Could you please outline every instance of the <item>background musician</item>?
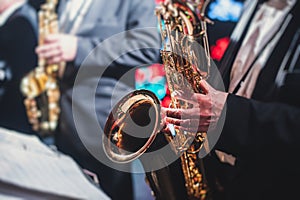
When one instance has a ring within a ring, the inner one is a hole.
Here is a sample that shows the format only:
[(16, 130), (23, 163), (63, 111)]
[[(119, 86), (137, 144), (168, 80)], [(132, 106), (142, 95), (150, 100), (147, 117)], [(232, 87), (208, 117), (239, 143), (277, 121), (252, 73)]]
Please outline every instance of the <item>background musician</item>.
[[(101, 147), (101, 130), (95, 130), (90, 126), (92, 113), (88, 111), (87, 106), (93, 106), (93, 110), (96, 110), (99, 125), (103, 128), (107, 117), (111, 109), (113, 99), (117, 100), (133, 89), (134, 79), (133, 75), (124, 82), (119, 82), (119, 79), (132, 68), (141, 65), (158, 61), (160, 44), (158, 30), (150, 32), (142, 31), (136, 35), (130, 33), (123, 39), (119, 43), (114, 40), (109, 40), (109, 37), (122, 32), (133, 29), (144, 30), (141, 28), (150, 27), (157, 27), (156, 18), (154, 14), (154, 0), (118, 0), (114, 1), (98, 0), (61, 0), (58, 10), (61, 34), (54, 34), (46, 37), (44, 45), (38, 47), (36, 51), (41, 58), (46, 58), (49, 63), (58, 63), (62, 61), (67, 62), (66, 68), (60, 69), (61, 107), (61, 113), (58, 130), (55, 136), (55, 144), (59, 150), (72, 156), (82, 167), (91, 171), (97, 174), (102, 188), (113, 199), (133, 199), (131, 174), (115, 170), (103, 164), (94, 157), (90, 153), (86, 148), (91, 149), (96, 149)], [(80, 89), (84, 92), (91, 91), (91, 84), (94, 80), (99, 82), (96, 90), (95, 99), (95, 105), (90, 105), (83, 99), (73, 98), (73, 89)], [(109, 67), (101, 79), (94, 73), (89, 76), (84, 78), (78, 85), (74, 86), (74, 82), (83, 62), (88, 57), (89, 63), (84, 62), (83, 66), (91, 69), (88, 71), (105, 69), (109, 65)], [(77, 130), (73, 115), (72, 105), (81, 111), (81, 115), (85, 117), (86, 122), (82, 122), (85, 126), (85, 130)], [(124, 54), (122, 52), (125, 48), (139, 46), (156, 47), (156, 49), (140, 49)], [(112, 62), (107, 64), (107, 60), (117, 55), (121, 56)], [(83, 144), (79, 135), (87, 137), (86, 144)], [(105, 50), (95, 48), (102, 43), (106, 46)], [(113, 97), (113, 91), (118, 95)]]
[(23, 101), (23, 97), (20, 91), (20, 81), (23, 76), (36, 66), (37, 62), (37, 57), (35, 53), (35, 48), (37, 44), (37, 19), (35, 10), (23, 0), (0, 0), (0, 60), (5, 62), (7, 75), (11, 79), (7, 81), (1, 86), (2, 92), (0, 100), (0, 126), (26, 133), (34, 133), (28, 121)]

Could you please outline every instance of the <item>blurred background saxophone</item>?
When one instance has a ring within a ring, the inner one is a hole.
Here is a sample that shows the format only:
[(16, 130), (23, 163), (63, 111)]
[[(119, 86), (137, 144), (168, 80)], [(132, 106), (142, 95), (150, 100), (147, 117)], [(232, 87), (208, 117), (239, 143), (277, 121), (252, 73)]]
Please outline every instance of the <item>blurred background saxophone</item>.
[[(159, 125), (161, 120), (159, 102), (156, 96), (151, 92), (147, 90), (137, 90), (125, 96), (114, 108), (107, 121), (104, 131), (103, 143), (104, 149), (108, 157), (112, 160), (119, 163), (127, 163), (139, 157), (147, 174), (147, 180), (150, 185), (156, 199), (162, 200), (166, 199), (171, 200), (205, 200), (210, 199), (210, 191), (206, 180), (203, 161), (198, 158), (198, 154), (203, 145), (205, 139), (206, 133), (189, 132), (176, 129), (170, 125), (170, 133), (159, 134), (161, 126)], [(171, 107), (185, 109), (190, 108), (194, 105), (174, 97), (175, 92), (183, 92), (190, 95), (194, 93), (203, 93), (202, 89), (198, 86), (200, 81), (209, 77), (210, 61), (210, 55), (206, 27), (206, 23), (210, 22), (205, 16), (205, 10), (209, 0), (166, 0), (155, 10), (158, 17), (163, 45), (161, 51), (161, 55), (168, 85), (171, 95)], [(151, 169), (152, 163), (168, 163), (168, 155), (152, 155), (150, 160), (145, 159), (142, 154), (147, 151), (154, 151), (162, 146), (160, 144), (168, 144), (178, 159), (173, 163), (161, 169)], [(141, 138), (133, 137), (133, 134), (141, 136)], [(148, 130), (148, 136), (144, 136)]]
[[(47, 60), (40, 58), (38, 60), (38, 66), (30, 72), (22, 79), (20, 87), (21, 91), (25, 97), (24, 103), (29, 121), (32, 125), (33, 130), (37, 131), (40, 135), (40, 136), (44, 137), (53, 134), (53, 133), (57, 126), (60, 109), (59, 105), (60, 93), (58, 83), (58, 72), (60, 65), (63, 65), (65, 63), (51, 64), (47, 64)], [(46, 35), (53, 33), (58, 33), (58, 20), (57, 16), (56, 11), (57, 0), (48, 0), (43, 4), (42, 4), (38, 13), (39, 26), (38, 45), (43, 45)]]

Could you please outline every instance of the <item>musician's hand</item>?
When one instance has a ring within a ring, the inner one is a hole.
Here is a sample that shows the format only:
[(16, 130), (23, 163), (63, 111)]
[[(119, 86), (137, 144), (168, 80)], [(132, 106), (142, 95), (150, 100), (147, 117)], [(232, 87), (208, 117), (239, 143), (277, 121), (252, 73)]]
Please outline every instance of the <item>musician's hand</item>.
[(44, 58), (46, 59), (48, 64), (60, 63), (61, 62), (72, 61), (75, 59), (77, 50), (77, 37), (75, 36), (64, 34), (51, 34), (46, 37), (44, 41), (45, 42), (43, 45), (39, 46), (36, 48), (36, 52), (39, 56), (40, 58)]
[(164, 121), (167, 123), (174, 124), (176, 128), (192, 132), (198, 131), (199, 132), (206, 132), (209, 128), (213, 128), (217, 123), (219, 119), (227, 98), (228, 94), (224, 92), (218, 91), (211, 87), (206, 81), (202, 80), (200, 84), (201, 87), (206, 94), (196, 93), (188, 95), (183, 92), (177, 92), (176, 98), (186, 101), (192, 104), (194, 108), (187, 109), (183, 109), (163, 108), (163, 113), (165, 113)]

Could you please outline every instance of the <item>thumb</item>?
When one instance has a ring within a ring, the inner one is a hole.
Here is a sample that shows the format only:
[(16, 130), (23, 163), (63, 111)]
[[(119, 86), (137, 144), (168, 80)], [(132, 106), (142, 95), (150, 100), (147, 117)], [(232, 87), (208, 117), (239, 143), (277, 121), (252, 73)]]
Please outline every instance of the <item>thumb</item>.
[(207, 84), (206, 80), (201, 80), (199, 84), (201, 85), (199, 85), (201, 89), (202, 89), (204, 94), (208, 94), (210, 89), (210, 87), (208, 83)]

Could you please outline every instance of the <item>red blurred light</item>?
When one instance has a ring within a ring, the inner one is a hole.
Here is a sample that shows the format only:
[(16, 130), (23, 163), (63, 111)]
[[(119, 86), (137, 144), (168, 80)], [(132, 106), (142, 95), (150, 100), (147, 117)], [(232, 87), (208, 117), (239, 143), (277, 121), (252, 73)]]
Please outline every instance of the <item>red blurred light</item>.
[(164, 2), (164, 0), (156, 0), (154, 1), (158, 4)]
[(165, 96), (161, 102), (162, 107), (167, 107), (165, 108), (169, 107), (170, 103), (171, 103), (171, 99), (170, 96)]
[(222, 38), (216, 41), (216, 45), (214, 45), (210, 47), (211, 53), (211, 57), (216, 60), (219, 61), (221, 60), (228, 46), (230, 41), (229, 37), (226, 37)]
[(137, 69), (135, 73), (135, 77), (136, 81), (140, 83), (140, 82), (144, 82), (146, 78), (145, 74), (142, 70), (138, 69)]

